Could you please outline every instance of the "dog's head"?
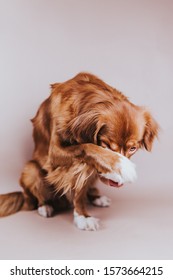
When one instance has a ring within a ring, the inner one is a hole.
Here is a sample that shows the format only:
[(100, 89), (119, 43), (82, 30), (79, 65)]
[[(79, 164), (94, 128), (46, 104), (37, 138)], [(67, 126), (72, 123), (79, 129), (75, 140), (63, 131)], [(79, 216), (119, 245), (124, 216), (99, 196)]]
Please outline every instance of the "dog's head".
[(129, 158), (134, 155), (137, 150), (144, 147), (147, 151), (151, 151), (154, 139), (158, 136), (159, 127), (157, 123), (149, 111), (142, 107), (136, 106), (127, 100), (118, 100), (114, 103), (110, 102), (106, 102), (100, 103), (92, 107), (87, 111), (78, 116), (71, 124), (70, 129), (74, 138), (77, 143), (93, 143), (120, 153), (125, 156)]
[(134, 105), (128, 102), (124, 102), (120, 101), (118, 105), (116, 104), (113, 109), (114, 113), (114, 119), (112, 113), (109, 115), (105, 115), (105, 119), (107, 119), (104, 126), (101, 129), (97, 137), (100, 145), (107, 147), (114, 151), (118, 152), (129, 158), (134, 155), (137, 150), (144, 147), (147, 151), (151, 151), (154, 140), (158, 135), (159, 126), (155, 120), (152, 116), (150, 112), (143, 108)]

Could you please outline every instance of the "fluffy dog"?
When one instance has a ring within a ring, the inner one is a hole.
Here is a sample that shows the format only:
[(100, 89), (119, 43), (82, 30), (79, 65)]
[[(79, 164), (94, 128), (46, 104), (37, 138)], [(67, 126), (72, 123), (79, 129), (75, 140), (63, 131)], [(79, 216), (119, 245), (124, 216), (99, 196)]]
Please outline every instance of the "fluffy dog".
[(0, 197), (0, 217), (5, 216), (16, 212), (20, 210), (32, 210), (38, 208), (39, 214), (45, 217), (51, 217), (56, 210), (66, 208), (71, 200), (74, 207), (74, 221), (78, 228), (85, 230), (97, 230), (99, 226), (97, 219), (89, 216), (86, 210), (86, 197), (93, 204), (99, 206), (109, 206), (110, 201), (107, 197), (100, 196), (99, 192), (93, 185), (98, 176), (105, 183), (111, 186), (119, 187), (126, 182), (130, 182), (134, 181), (136, 174), (134, 165), (129, 159), (138, 149), (143, 147), (150, 152), (155, 138), (158, 134), (158, 124), (151, 115), (145, 108), (134, 105), (124, 95), (95, 76), (88, 73), (79, 73), (77, 76), (63, 83), (58, 83), (51, 85), (51, 94), (41, 105), (36, 115), (32, 120), (33, 126), (33, 135), (35, 146), (32, 160), (27, 163), (21, 175), (20, 182), (24, 192), (18, 192), (2, 195)]

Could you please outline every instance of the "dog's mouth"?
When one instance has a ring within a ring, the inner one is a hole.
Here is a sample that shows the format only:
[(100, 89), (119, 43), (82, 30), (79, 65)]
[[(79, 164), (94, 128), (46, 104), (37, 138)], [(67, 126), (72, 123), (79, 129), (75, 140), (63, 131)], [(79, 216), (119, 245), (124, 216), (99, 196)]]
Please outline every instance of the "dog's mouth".
[(108, 184), (113, 187), (117, 187), (118, 188), (123, 186), (124, 185), (117, 182), (111, 181), (113, 180), (108, 179)]
[(105, 184), (109, 186), (119, 188), (123, 186), (123, 184), (116, 182), (112, 181), (112, 180), (104, 178), (105, 177), (100, 177), (100, 180)]

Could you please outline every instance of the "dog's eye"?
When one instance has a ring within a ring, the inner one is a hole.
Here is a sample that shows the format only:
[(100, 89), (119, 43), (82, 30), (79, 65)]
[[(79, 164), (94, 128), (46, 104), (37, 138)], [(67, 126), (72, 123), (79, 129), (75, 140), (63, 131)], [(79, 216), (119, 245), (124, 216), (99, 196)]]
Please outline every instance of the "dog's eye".
[(134, 153), (137, 149), (138, 148), (134, 146), (130, 148), (129, 151), (130, 153)]

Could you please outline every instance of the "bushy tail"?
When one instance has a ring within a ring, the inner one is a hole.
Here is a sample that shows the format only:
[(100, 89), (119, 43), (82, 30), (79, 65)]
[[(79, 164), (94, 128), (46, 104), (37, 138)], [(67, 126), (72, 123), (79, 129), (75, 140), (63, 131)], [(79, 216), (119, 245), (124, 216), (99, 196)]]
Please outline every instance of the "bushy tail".
[(13, 214), (19, 211), (22, 207), (24, 203), (24, 196), (22, 192), (15, 192), (11, 193), (5, 194), (0, 195), (0, 217), (9, 216), (7, 215)]

